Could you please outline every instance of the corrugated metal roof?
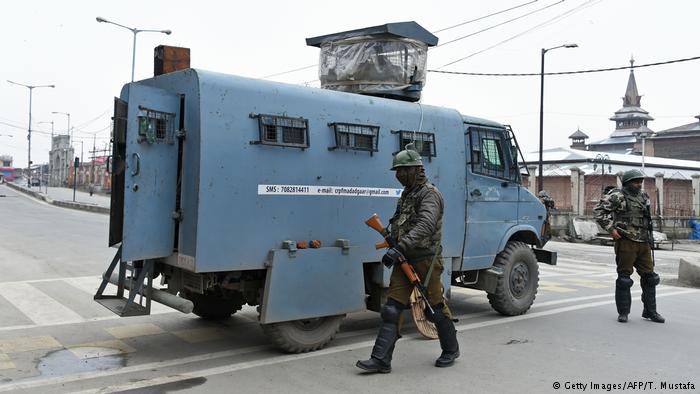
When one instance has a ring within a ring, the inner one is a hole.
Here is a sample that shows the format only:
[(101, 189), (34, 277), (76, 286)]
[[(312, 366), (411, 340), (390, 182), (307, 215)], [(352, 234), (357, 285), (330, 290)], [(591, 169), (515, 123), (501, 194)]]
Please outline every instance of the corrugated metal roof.
[(385, 35), (402, 38), (407, 38), (417, 40), (423, 42), (429, 46), (435, 46), (438, 42), (438, 38), (414, 21), (405, 22), (389, 23), (381, 25), (330, 34), (322, 36), (307, 38), (306, 42), (308, 46), (320, 47), (322, 43), (341, 40), (355, 37), (371, 35)]
[[(597, 155), (607, 155), (605, 162), (605, 173), (612, 173), (622, 172), (633, 169), (641, 169), (642, 156), (592, 151), (584, 151), (565, 148), (556, 148), (543, 150), (544, 176), (561, 176), (570, 175), (571, 168), (578, 168), (588, 174), (601, 173), (601, 159), (596, 160)], [(662, 173), (666, 179), (691, 179), (692, 175), (696, 174), (700, 175), (700, 161), (682, 160), (647, 156), (644, 158), (645, 164), (645, 174), (651, 178), (657, 173)], [(539, 155), (538, 151), (525, 153), (525, 161), (529, 166), (538, 164)], [(608, 165), (612, 166), (613, 171), (609, 172)], [(597, 169), (593, 170), (594, 164), (598, 164)]]

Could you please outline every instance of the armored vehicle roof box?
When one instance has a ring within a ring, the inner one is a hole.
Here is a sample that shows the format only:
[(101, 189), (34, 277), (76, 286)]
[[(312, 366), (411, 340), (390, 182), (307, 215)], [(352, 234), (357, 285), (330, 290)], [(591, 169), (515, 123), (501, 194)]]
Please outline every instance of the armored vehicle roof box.
[(418, 101), (425, 82), (428, 46), (436, 46), (439, 39), (414, 21), (387, 24), (306, 39), (307, 45), (321, 48), (319, 63), (319, 76), (321, 88), (398, 99), (408, 101)]

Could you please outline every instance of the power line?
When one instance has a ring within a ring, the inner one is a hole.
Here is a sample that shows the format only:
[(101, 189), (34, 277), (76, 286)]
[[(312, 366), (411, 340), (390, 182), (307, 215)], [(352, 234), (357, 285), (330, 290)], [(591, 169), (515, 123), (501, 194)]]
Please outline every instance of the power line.
[(75, 125), (76, 128), (81, 128), (86, 126), (92, 123), (105, 116), (109, 112), (111, 108), (109, 106), (104, 112), (94, 118), (83, 123), (78, 125)]
[(264, 79), (272, 77), (290, 73), (303, 70), (314, 67), (315, 67), (319, 64), (315, 64), (311, 65), (295, 69), (277, 73), (260, 77), (258, 78), (260, 79)]
[[(577, 74), (601, 72), (622, 70), (656, 66), (691, 61), (700, 59), (700, 56), (657, 62), (631, 66), (614, 67), (594, 69), (556, 72), (547, 72), (543, 75), (562, 75)], [(432, 70), (427, 70), (430, 72), (449, 74), (477, 76), (506, 76), (510, 77), (531, 76), (540, 76), (540, 73), (477, 73), (452, 71)]]
[(493, 16), (513, 10), (536, 2), (539, 0), (534, 0), (532, 1), (526, 2), (510, 8), (499, 11), (483, 16), (467, 21), (451, 26), (433, 31), (432, 33), (434, 34), (454, 28), (467, 24), (488, 18), (489, 17)]
[(566, 0), (559, 0), (559, 1), (538, 9), (532, 11), (519, 16), (491, 26), (475, 32), (469, 34), (443, 43), (436, 46), (437, 48), (459, 41), (475, 35), (501, 26), (523, 18), (538, 12), (544, 11), (545, 10), (556, 5), (560, 4)]
[(587, 0), (586, 2), (571, 9), (533, 27), (508, 38), (488, 47), (461, 58), (448, 63), (437, 68), (440, 69), (467, 59), (487, 51), (533, 31), (550, 24), (558, 22), (558, 21), (570, 16), (584, 8), (594, 5), (603, 0)]

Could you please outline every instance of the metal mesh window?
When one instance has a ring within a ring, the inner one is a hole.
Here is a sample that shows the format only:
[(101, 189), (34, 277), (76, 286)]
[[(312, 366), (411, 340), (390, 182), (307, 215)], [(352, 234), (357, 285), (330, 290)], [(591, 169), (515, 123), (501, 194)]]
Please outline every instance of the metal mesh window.
[(421, 156), (431, 158), (436, 156), (435, 136), (434, 133), (406, 131), (399, 131), (400, 145), (401, 149), (404, 149), (407, 144), (414, 142), (415, 148), (420, 154)]
[(259, 131), (259, 140), (255, 141), (251, 141), (251, 144), (260, 144), (282, 146), (295, 147), (303, 149), (307, 148), (309, 145), (308, 120), (303, 118), (294, 118), (274, 115), (252, 114), (249, 117), (258, 119)]
[(140, 111), (138, 117), (139, 120), (138, 133), (140, 137), (140, 141), (146, 141), (149, 143), (174, 143), (174, 122), (175, 114), (150, 109), (143, 107), (139, 107)]
[(508, 174), (506, 160), (504, 153), (504, 130), (478, 129), (470, 129), (471, 155), (471, 162), (472, 172), (492, 177), (506, 179)]
[(328, 148), (330, 150), (341, 149), (352, 150), (369, 151), (370, 153), (378, 151), (378, 137), (379, 127), (377, 126), (343, 123), (330, 123), (329, 126), (333, 127), (335, 135), (336, 146)]

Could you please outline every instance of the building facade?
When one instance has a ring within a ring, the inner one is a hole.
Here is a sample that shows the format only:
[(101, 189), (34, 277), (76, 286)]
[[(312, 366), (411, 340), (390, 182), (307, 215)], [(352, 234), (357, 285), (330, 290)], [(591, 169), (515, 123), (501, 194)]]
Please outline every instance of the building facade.
[(52, 148), (49, 153), (49, 186), (56, 187), (68, 186), (68, 179), (74, 156), (74, 151), (70, 144), (70, 139), (69, 135), (57, 135), (52, 137)]

